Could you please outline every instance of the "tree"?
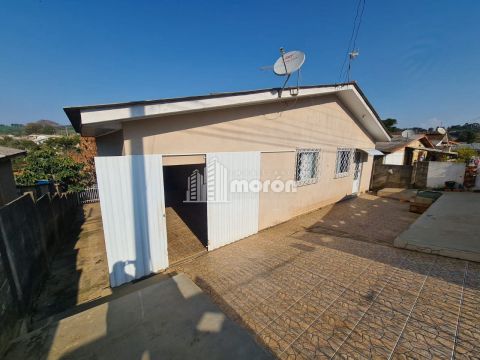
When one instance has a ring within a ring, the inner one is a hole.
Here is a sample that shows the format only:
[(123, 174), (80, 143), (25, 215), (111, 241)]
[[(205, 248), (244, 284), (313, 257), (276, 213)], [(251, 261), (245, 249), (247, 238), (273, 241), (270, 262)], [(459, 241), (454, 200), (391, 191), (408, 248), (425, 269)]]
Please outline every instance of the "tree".
[(476, 133), (474, 131), (470, 130), (465, 130), (467, 131), (463, 131), (458, 135), (457, 140), (461, 142), (471, 143), (475, 142), (476, 137)]
[(30, 152), (25, 158), (23, 167), (16, 176), (17, 183), (21, 185), (33, 185), (38, 180), (52, 180), (56, 183), (64, 184), (68, 190), (77, 191), (84, 188), (84, 181), (85, 177), (82, 171), (83, 164), (76, 162), (69, 156), (60, 154), (52, 148), (43, 145), (41, 148)]
[(72, 136), (68, 136), (54, 137), (50, 138), (45, 141), (45, 145), (55, 150), (60, 151), (63, 153), (72, 152), (76, 152), (76, 153), (80, 152), (80, 136), (76, 135)]
[(40, 123), (36, 122), (38, 123), (31, 123), (27, 124), (24, 128), (24, 132), (26, 135), (35, 134), (55, 134), (56, 128), (50, 125)]
[(470, 148), (461, 148), (457, 150), (458, 155), (457, 162), (465, 163), (469, 162), (472, 157), (476, 157), (477, 156), (477, 152), (474, 149)]
[(395, 132), (401, 130), (394, 125), (397, 125), (397, 120), (392, 118), (386, 118), (388, 119), (381, 120), (389, 132)]

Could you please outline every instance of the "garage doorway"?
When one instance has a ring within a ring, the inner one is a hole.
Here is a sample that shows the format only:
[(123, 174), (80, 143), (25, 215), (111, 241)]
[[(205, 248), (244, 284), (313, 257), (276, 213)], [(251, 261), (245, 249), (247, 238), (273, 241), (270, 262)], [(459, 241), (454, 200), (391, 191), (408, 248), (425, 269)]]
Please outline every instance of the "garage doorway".
[(172, 165), (163, 167), (165, 202), (165, 208), (167, 235), (168, 253), (169, 264), (171, 265), (178, 262), (195, 256), (207, 250), (208, 241), (207, 218), (207, 203), (204, 201), (185, 201), (187, 198), (188, 183), (192, 174), (198, 174), (202, 179), (204, 175), (204, 164), (193, 164), (189, 165)]

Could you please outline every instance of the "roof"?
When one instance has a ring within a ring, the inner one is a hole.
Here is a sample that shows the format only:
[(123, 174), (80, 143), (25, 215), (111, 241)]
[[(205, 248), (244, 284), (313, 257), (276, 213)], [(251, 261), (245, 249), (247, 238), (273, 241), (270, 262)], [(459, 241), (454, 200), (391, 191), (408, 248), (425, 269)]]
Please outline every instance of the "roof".
[(433, 148), (434, 146), (429, 141), (424, 134), (416, 134), (409, 138), (406, 138), (399, 135), (392, 136), (392, 140), (389, 142), (377, 142), (375, 147), (378, 150), (389, 153), (408, 147), (408, 145), (416, 141), (420, 141), (424, 143), (428, 147)]
[(334, 94), (344, 103), (375, 141), (390, 141), (390, 136), (372, 105), (355, 82), (337, 84), (305, 86), (299, 87), (300, 91), (297, 96), (289, 91), (297, 88), (285, 88), (282, 93), (280, 88), (273, 88), (235, 92), (221, 93), (197, 96), (150, 100), (83, 106), (65, 107), (64, 110), (76, 131), (85, 136), (101, 136), (122, 128), (121, 122), (149, 118), (203, 111), (283, 101), (299, 98), (319, 96)]
[(26, 150), (23, 150), (6, 147), (0, 146), (0, 159), (8, 158), (12, 158), (18, 156), (20, 156), (26, 154)]

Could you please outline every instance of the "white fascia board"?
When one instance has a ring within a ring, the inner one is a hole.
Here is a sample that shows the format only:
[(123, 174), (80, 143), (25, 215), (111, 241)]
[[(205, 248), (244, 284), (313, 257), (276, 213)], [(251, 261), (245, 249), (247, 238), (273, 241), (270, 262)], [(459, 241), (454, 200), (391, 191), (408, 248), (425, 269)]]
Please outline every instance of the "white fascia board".
[(157, 116), (163, 116), (191, 112), (201, 111), (261, 103), (283, 100), (290, 98), (301, 97), (332, 93), (338, 90), (330, 86), (329, 88), (322, 88), (302, 89), (299, 96), (292, 96), (288, 90), (283, 91), (281, 99), (278, 97), (278, 93), (267, 91), (260, 93), (210, 98), (195, 100), (191, 100), (171, 102), (155, 104), (146, 104), (118, 106), (105, 109), (86, 109), (81, 111), (82, 125), (112, 121), (118, 121)]
[(81, 110), (81, 121), (83, 129), (89, 128), (91, 132), (96, 127), (102, 128), (107, 127), (111, 129), (113, 124), (118, 125), (123, 121), (202, 111), (280, 101), (288, 99), (300, 98), (331, 94), (337, 94), (342, 101), (347, 105), (358, 120), (373, 137), (377, 141), (390, 141), (390, 137), (378, 121), (375, 115), (353, 85), (341, 85), (337, 86), (300, 89), (299, 95), (291, 95), (288, 89), (283, 91), (281, 99), (278, 96), (278, 92), (268, 91), (250, 94), (226, 96), (191, 100), (183, 100), (159, 103), (130, 105), (130, 104), (112, 106), (111, 108), (93, 108)]

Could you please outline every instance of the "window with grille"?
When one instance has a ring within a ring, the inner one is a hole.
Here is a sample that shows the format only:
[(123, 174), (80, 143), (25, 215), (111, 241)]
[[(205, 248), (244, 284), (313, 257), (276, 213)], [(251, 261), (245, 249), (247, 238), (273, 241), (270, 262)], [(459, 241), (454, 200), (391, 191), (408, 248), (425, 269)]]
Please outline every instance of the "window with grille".
[(296, 181), (298, 186), (316, 183), (318, 179), (318, 166), (320, 149), (297, 149), (296, 156)]
[(349, 174), (350, 167), (353, 150), (349, 148), (338, 148), (337, 151), (336, 165), (335, 176), (336, 178), (348, 176)]

